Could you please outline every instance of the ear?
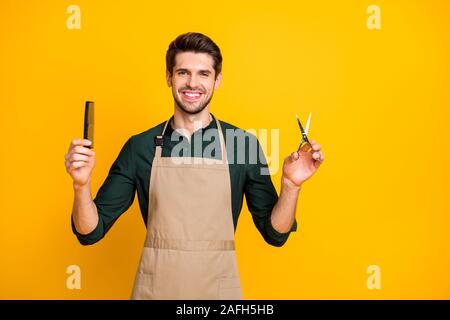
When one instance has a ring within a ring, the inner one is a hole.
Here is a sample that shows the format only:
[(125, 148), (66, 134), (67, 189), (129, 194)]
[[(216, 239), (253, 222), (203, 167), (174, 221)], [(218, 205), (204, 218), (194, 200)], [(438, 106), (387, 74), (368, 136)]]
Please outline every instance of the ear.
[(219, 90), (218, 89), (221, 83), (222, 79), (222, 72), (220, 72), (217, 77), (215, 81), (215, 87), (214, 85), (215, 90)]
[(168, 87), (171, 87), (172, 85), (172, 76), (168, 70), (166, 70), (166, 80)]

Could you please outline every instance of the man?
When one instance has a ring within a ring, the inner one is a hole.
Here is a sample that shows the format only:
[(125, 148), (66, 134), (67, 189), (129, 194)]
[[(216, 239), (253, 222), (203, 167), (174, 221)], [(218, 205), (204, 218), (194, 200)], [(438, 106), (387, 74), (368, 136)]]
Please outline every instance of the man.
[[(245, 193), (247, 204), (257, 228), (268, 244), (282, 247), (291, 232), (296, 230), (295, 211), (298, 197), (302, 184), (314, 174), (324, 158), (319, 146), (313, 142), (311, 152), (298, 150), (284, 160), (280, 197), (276, 193), (269, 175), (263, 173), (266, 165), (259, 143), (256, 151), (264, 161), (249, 161), (254, 158), (250, 145), (258, 140), (245, 132), (246, 144), (237, 144), (235, 137), (244, 132), (234, 126), (216, 119), (210, 112), (210, 102), (222, 79), (222, 58), (219, 47), (208, 37), (199, 33), (188, 33), (179, 36), (170, 44), (166, 56), (166, 79), (174, 98), (174, 114), (169, 120), (131, 138), (126, 142), (93, 201), (90, 192), (90, 179), (95, 161), (95, 154), (89, 147), (91, 141), (79, 139), (73, 140), (65, 157), (66, 170), (73, 179), (74, 199), (72, 218), (72, 229), (82, 245), (92, 244), (100, 240), (124, 211), (130, 208), (137, 190), (140, 208), (147, 227), (147, 234), (133, 288), (132, 299), (241, 299), (242, 295), (234, 245), (234, 234)], [(245, 163), (238, 163), (235, 159), (238, 152), (244, 152)], [(214, 138), (214, 144), (205, 138), (208, 133)], [(237, 134), (232, 136), (224, 133), (231, 130)], [(209, 153), (211, 143), (215, 148)]]

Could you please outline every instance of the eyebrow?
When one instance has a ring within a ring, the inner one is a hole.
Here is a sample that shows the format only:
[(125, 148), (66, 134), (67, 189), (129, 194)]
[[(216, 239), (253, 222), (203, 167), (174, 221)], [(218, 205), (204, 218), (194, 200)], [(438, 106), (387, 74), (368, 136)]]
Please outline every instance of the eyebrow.
[[(179, 68), (175, 70), (175, 72), (184, 71), (189, 73), (190, 71), (187, 69), (183, 68)], [(209, 70), (205, 69), (203, 70), (199, 70), (199, 73), (205, 73), (209, 74), (213, 73)]]

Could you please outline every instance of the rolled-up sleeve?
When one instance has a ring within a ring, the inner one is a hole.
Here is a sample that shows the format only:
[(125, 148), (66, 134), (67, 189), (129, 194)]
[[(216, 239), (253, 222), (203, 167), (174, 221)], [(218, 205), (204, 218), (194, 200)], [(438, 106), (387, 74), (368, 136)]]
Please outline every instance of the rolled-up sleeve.
[[(283, 233), (278, 232), (273, 226), (271, 222), (271, 212), (278, 200), (278, 195), (272, 182), (270, 174), (268, 174), (268, 169), (265, 157), (262, 149), (258, 141), (256, 139), (257, 151), (259, 154), (256, 163), (247, 163), (246, 168), (245, 195), (248, 208), (252, 216), (255, 225), (260, 233), (268, 244), (279, 247), (283, 245), (287, 240), (291, 232), (297, 230), (297, 221), (295, 220), (290, 231)], [(251, 135), (250, 139), (255, 139), (257, 138)]]
[(95, 229), (88, 234), (81, 234), (76, 230), (72, 216), (71, 219), (72, 231), (82, 245), (90, 245), (95, 243), (102, 239), (115, 222), (133, 203), (136, 189), (133, 156), (133, 136), (123, 146), (118, 156), (112, 165), (110, 169), (107, 177), (98, 191), (94, 201), (98, 211), (99, 219), (98, 223)]

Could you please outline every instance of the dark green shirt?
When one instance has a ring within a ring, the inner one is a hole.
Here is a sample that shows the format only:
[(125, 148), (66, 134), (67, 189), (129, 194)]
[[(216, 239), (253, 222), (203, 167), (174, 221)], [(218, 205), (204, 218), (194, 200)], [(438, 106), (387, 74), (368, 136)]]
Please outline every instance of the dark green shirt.
[[(133, 203), (136, 190), (138, 197), (139, 205), (145, 225), (147, 225), (149, 184), (152, 163), (155, 153), (155, 137), (162, 134), (164, 122), (148, 130), (133, 136), (126, 142), (112, 166), (106, 179), (100, 188), (94, 200), (99, 216), (99, 222), (96, 228), (88, 234), (84, 235), (77, 232), (72, 221), (72, 229), (81, 244), (88, 245), (93, 244), (103, 238), (114, 223)], [(232, 212), (235, 231), (245, 195), (247, 204), (255, 225), (267, 243), (276, 246), (282, 246), (288, 238), (290, 232), (280, 233), (273, 228), (270, 218), (272, 210), (278, 199), (278, 196), (268, 173), (268, 167), (257, 137), (230, 124), (220, 121), (226, 144), (231, 186), (232, 200)], [(216, 122), (212, 120), (207, 127), (195, 131), (192, 135), (190, 141), (175, 131), (168, 125), (163, 138), (162, 157), (183, 156), (207, 157), (221, 160), (220, 143)], [(174, 146), (178, 152), (181, 148), (190, 154), (179, 152), (173, 155)], [(296, 220), (290, 231), (296, 231), (297, 225)], [(201, 201), (201, 199), (192, 199), (192, 201)]]

